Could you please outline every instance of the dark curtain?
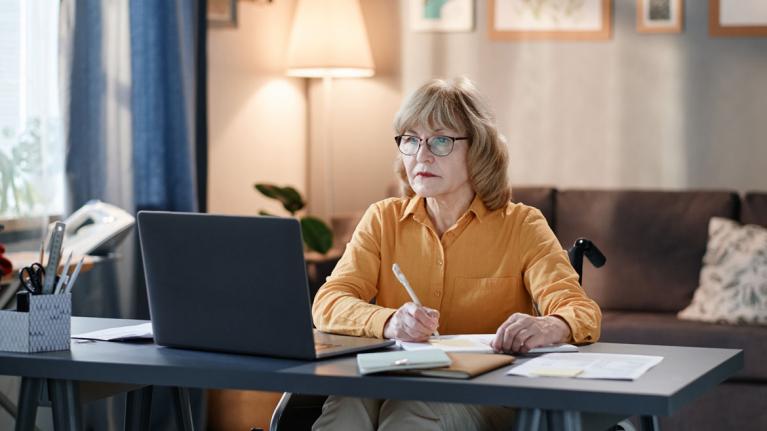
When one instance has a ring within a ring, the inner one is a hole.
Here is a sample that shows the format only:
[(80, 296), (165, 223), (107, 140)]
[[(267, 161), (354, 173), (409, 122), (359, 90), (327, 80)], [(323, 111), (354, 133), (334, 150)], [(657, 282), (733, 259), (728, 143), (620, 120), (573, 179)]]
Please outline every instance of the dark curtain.
[[(62, 72), (62, 85), (67, 154), (66, 167), (70, 208), (76, 209), (92, 198), (116, 204), (132, 214), (143, 209), (181, 211), (204, 211), (206, 207), (207, 156), (206, 65), (206, 0), (134, 0), (86, 1), (62, 0), (62, 13), (62, 54), (67, 57)], [(86, 299), (73, 298), (74, 315), (149, 319), (137, 233), (133, 234), (118, 250), (119, 258), (110, 260), (89, 275), (89, 287), (80, 286), (83, 293), (89, 290), (99, 293)], [(130, 83), (114, 77), (114, 53), (103, 35), (116, 29), (105, 27), (119, 21), (105, 16), (120, 8), (126, 23), (125, 60), (129, 61)], [(124, 403), (122, 396), (90, 406), (85, 415), (86, 427), (94, 429), (112, 429), (120, 427)], [(157, 387), (153, 399), (152, 429), (175, 429), (169, 393)], [(114, 137), (115, 118), (114, 105), (129, 110), (125, 143)], [(193, 391), (192, 398), (196, 427), (204, 424), (204, 399), (202, 391)], [(115, 173), (113, 166), (129, 167)]]

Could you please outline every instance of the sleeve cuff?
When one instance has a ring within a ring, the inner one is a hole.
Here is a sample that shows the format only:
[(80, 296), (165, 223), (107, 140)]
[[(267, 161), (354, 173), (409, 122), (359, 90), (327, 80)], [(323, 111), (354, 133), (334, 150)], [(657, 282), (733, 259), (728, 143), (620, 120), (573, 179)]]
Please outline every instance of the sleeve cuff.
[(550, 315), (559, 318), (565, 322), (570, 329), (570, 338), (568, 342), (577, 344), (592, 343), (597, 341), (598, 337), (594, 336), (587, 328), (584, 331), (578, 324), (578, 320), (571, 313), (556, 313)]
[(375, 312), (368, 323), (367, 328), (368, 335), (377, 338), (384, 338), (383, 334), (386, 323), (389, 319), (396, 311), (395, 309), (387, 308), (382, 308)]

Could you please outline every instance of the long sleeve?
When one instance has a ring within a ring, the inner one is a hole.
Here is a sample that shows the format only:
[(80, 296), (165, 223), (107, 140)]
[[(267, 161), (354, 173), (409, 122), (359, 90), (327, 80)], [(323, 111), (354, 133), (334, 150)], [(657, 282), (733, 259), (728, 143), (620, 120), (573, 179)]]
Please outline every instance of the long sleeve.
[(588, 343), (597, 341), (600, 335), (602, 314), (598, 305), (585, 294), (578, 281), (577, 273), (570, 264), (566, 251), (562, 249), (557, 239), (538, 210), (531, 210), (525, 219), (521, 246), (523, 250), (524, 282), (531, 296), (543, 315), (554, 315), (563, 319), (570, 327), (572, 334), (571, 342), (580, 343)]
[(389, 318), (396, 310), (375, 305), (369, 302), (378, 294), (378, 282), (381, 263), (381, 244), (382, 230), (381, 211), (375, 203), (369, 207), (356, 229), (343, 255), (326, 283), (319, 289), (313, 304), (312, 313), (315, 326), (322, 331), (350, 335), (382, 338), (384, 326)]

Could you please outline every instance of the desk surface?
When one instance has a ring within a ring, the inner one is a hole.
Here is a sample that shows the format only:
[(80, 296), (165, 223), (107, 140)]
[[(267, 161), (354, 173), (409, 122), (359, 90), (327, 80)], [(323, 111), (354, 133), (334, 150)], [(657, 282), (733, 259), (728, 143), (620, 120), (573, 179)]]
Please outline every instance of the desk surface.
[[(457, 380), (419, 377), (359, 376), (354, 355), (319, 361), (305, 361), (186, 350), (162, 347), (151, 343), (80, 342), (72, 340), (71, 351), (30, 354), (0, 352), (0, 374), (77, 380), (190, 387), (243, 389), (370, 397), (505, 405), (551, 409), (562, 409), (621, 414), (668, 415), (737, 372), (743, 365), (742, 350), (685, 347), (598, 343), (580, 348), (586, 352), (661, 355), (664, 360), (636, 381), (615, 381), (557, 378), (530, 378), (505, 375), (506, 367), (469, 380)], [(140, 323), (144, 321), (72, 317), (72, 333)]]

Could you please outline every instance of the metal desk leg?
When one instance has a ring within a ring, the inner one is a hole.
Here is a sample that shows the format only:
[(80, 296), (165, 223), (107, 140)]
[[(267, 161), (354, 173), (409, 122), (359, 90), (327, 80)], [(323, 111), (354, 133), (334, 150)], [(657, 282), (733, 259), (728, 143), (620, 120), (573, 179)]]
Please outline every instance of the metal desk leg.
[(18, 416), (18, 412), (15, 404), (2, 392), (0, 392), (0, 406), (4, 410), (15, 420)]
[(547, 415), (548, 429), (553, 430), (576, 431), (581, 431), (582, 427), (581, 415), (579, 411), (566, 410), (564, 411), (547, 411)]
[(141, 431), (149, 429), (150, 425), (150, 417), (153, 386), (147, 386), (142, 388), (131, 391), (127, 394), (124, 431)]
[(517, 413), (516, 424), (513, 430), (520, 431), (538, 431), (540, 427), (540, 422), (542, 413), (540, 409), (519, 409)]
[(76, 381), (68, 380), (48, 379), (49, 390), (52, 402), (54, 429), (57, 431), (78, 431), (82, 429), (80, 398), (77, 383)]
[(15, 431), (29, 431), (35, 428), (37, 409), (39, 401), (40, 393), (42, 389), (43, 380), (38, 378), (22, 377), (18, 405), (18, 413), (16, 418)]
[(176, 410), (177, 424), (183, 431), (193, 431), (194, 429), (191, 411), (190, 398), (188, 388), (173, 387), (173, 393), (174, 405)]
[(660, 431), (659, 420), (657, 416), (640, 416), (640, 427), (642, 431)]

